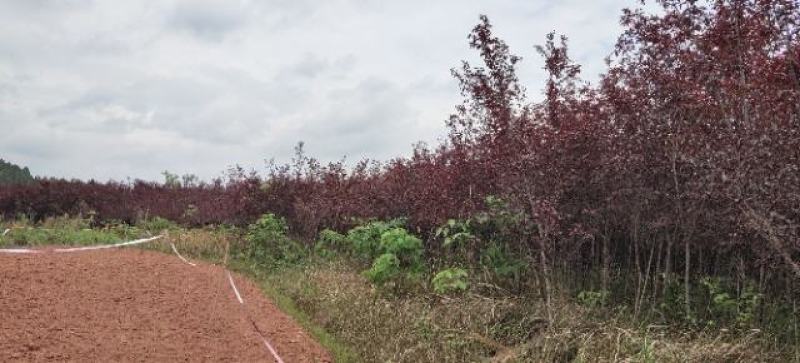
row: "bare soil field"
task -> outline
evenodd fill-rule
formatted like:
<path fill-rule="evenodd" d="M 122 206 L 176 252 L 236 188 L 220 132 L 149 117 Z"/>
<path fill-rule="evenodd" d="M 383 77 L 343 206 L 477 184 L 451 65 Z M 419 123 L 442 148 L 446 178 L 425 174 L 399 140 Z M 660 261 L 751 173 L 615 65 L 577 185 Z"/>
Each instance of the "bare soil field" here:
<path fill-rule="evenodd" d="M 234 273 L 233 278 L 245 304 L 240 304 L 222 267 L 206 264 L 190 266 L 173 256 L 136 249 L 123 249 L 72 253 L 0 254 L 0 361 L 198 361 L 265 362 L 276 361 L 261 338 L 262 334 L 285 362 L 331 362 L 331 356 L 291 319 L 276 308 L 263 294 L 255 284 Z"/>

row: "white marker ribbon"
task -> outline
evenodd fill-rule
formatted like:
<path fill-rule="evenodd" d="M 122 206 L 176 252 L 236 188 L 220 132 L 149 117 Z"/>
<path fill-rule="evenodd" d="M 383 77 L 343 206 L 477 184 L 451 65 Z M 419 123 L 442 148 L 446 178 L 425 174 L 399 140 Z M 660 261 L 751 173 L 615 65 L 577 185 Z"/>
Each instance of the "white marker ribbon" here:
<path fill-rule="evenodd" d="M 274 348 L 260 332 L 257 332 L 261 338 L 263 342 L 267 348 L 276 360 L 277 363 L 284 363 L 280 356 L 279 356 Z"/>
<path fill-rule="evenodd" d="M 53 252 L 60 253 L 77 252 L 82 251 L 95 250 L 115 248 L 120 247 L 140 244 L 150 242 L 161 238 L 164 236 L 158 236 L 154 237 L 115 244 L 92 246 L 70 248 L 54 249 Z"/>
<path fill-rule="evenodd" d="M 19 254 L 36 254 L 41 252 L 42 251 L 30 249 L 0 249 L 0 253 Z"/>
<path fill-rule="evenodd" d="M 153 237 L 115 244 L 69 248 L 65 248 L 55 249 L 50 251 L 46 250 L 22 249 L 0 249 L 0 253 L 19 254 L 34 254 L 46 252 L 50 252 L 63 253 L 85 251 L 94 250 L 107 249 L 140 244 L 152 241 L 164 237 L 162 236 Z"/>
<path fill-rule="evenodd" d="M 196 266 L 196 264 L 189 261 L 180 254 L 177 249 L 174 243 L 170 243 L 172 250 L 183 262 L 191 266 Z"/>
<path fill-rule="evenodd" d="M 231 274 L 230 271 L 226 271 L 231 286 L 234 292 L 236 297 L 240 304 L 243 304 L 244 302 L 235 284 Z"/>
<path fill-rule="evenodd" d="M 10 232 L 10 229 L 5 229 L 0 236 L 4 236 Z"/>
<path fill-rule="evenodd" d="M 259 330 L 252 318 L 248 314 L 248 317 L 253 325 L 253 327 L 256 333 L 261 339 L 265 346 L 271 354 L 275 359 L 277 363 L 285 363 L 282 359 L 278 354 L 276 350 L 269 342 Z M 235 284 L 230 271 L 226 271 L 227 275 L 231 286 L 236 297 L 240 304 L 245 304 Z"/>

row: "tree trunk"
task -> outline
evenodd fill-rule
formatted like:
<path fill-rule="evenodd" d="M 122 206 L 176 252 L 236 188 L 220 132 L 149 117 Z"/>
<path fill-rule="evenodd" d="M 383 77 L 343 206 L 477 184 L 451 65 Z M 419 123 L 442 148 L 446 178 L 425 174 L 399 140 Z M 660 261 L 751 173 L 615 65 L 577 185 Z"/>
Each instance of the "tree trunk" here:
<path fill-rule="evenodd" d="M 794 261 L 790 253 L 786 249 L 783 242 L 779 237 L 777 232 L 772 224 L 770 220 L 754 211 L 753 209 L 748 207 L 748 211 L 745 211 L 749 223 L 751 227 L 766 238 L 771 248 L 782 258 L 784 262 L 797 277 L 800 278 L 800 263 Z"/>
<path fill-rule="evenodd" d="M 691 316 L 690 295 L 690 258 L 690 247 L 689 238 L 686 238 L 684 246 L 685 246 L 685 260 L 684 277 L 685 299 L 685 312 L 687 317 Z"/>
<path fill-rule="evenodd" d="M 542 247 L 540 250 L 540 263 L 541 265 L 544 283 L 546 307 L 549 323 L 552 324 L 553 320 L 553 316 L 551 300 L 552 291 L 551 288 L 550 273 L 547 260 L 546 253 L 544 247 L 545 243 L 543 239 L 541 243 Z"/>
<path fill-rule="evenodd" d="M 610 261 L 610 256 L 609 237 L 604 236 L 603 240 L 602 259 L 602 272 L 601 289 L 604 291 L 609 291 Z"/>
<path fill-rule="evenodd" d="M 671 234 L 666 237 L 667 239 L 667 243 L 666 247 L 664 264 L 663 293 L 665 297 L 668 286 L 671 281 L 672 266 L 671 255 L 673 243 L 675 238 L 673 234 Z"/>
<path fill-rule="evenodd" d="M 673 140 L 672 158 L 671 158 L 675 197 L 676 217 L 677 221 L 675 230 L 676 236 L 680 235 L 680 231 L 678 229 L 681 224 L 686 223 L 684 216 L 684 212 L 681 200 L 680 190 L 680 186 L 678 178 L 677 165 L 677 146 L 676 141 Z M 684 236 L 684 255 L 685 259 L 684 264 L 684 292 L 685 312 L 687 318 L 691 315 L 690 304 L 690 257 L 690 239 L 688 236 Z"/>
<path fill-rule="evenodd" d="M 642 285 L 640 289 L 637 289 L 637 294 L 635 303 L 634 316 L 634 321 L 638 317 L 644 297 L 647 291 L 647 284 L 650 277 L 651 268 L 653 260 L 654 255 L 656 250 L 656 242 L 651 247 L 644 276 L 639 278 Z M 655 286 L 655 280 L 654 283 Z"/>

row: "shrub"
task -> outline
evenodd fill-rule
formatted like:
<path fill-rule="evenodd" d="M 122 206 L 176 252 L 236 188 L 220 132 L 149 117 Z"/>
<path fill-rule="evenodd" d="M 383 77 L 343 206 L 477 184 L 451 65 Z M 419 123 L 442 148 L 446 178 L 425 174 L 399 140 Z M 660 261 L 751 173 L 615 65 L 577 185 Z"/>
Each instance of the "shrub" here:
<path fill-rule="evenodd" d="M 275 215 L 270 213 L 264 215 L 255 222 L 257 223 L 251 224 L 248 228 L 248 237 L 258 239 L 271 238 L 277 236 L 285 236 L 288 231 L 288 227 L 284 218 Z"/>
<path fill-rule="evenodd" d="M 347 237 L 335 231 L 329 229 L 325 229 L 320 232 L 317 243 L 315 245 L 315 253 L 320 256 L 325 257 L 329 257 L 338 252 L 349 252 L 350 248 Z"/>
<path fill-rule="evenodd" d="M 432 280 L 432 283 L 434 291 L 439 294 L 446 294 L 466 291 L 468 286 L 467 280 L 468 274 L 466 270 L 461 268 L 448 268 L 437 273 Z"/>
<path fill-rule="evenodd" d="M 491 243 L 487 248 L 483 250 L 480 261 L 483 267 L 490 270 L 498 279 L 511 279 L 518 280 L 527 267 L 526 262 L 509 254 L 506 247 L 498 243 Z"/>
<path fill-rule="evenodd" d="M 138 222 L 137 226 L 145 230 L 149 231 L 153 233 L 160 233 L 165 230 L 170 230 L 178 228 L 177 224 L 165 218 L 160 217 L 156 216 L 149 219 Z"/>
<path fill-rule="evenodd" d="M 438 228 L 435 233 L 435 237 L 443 238 L 443 246 L 447 247 L 452 245 L 456 247 L 462 246 L 470 241 L 475 239 L 475 237 L 470 231 L 470 220 L 462 221 L 451 219 L 449 219 L 446 224 Z"/>
<path fill-rule="evenodd" d="M 581 291 L 577 297 L 578 303 L 586 307 L 593 308 L 604 306 L 608 303 L 609 295 L 609 291 L 605 290 L 600 290 L 598 291 Z"/>
<path fill-rule="evenodd" d="M 706 322 L 707 325 L 717 325 L 723 322 L 729 322 L 734 323 L 737 327 L 746 328 L 751 326 L 755 317 L 756 311 L 760 305 L 762 295 L 756 291 L 752 284 L 747 283 L 738 295 L 734 292 L 729 292 L 722 280 L 718 278 L 708 277 L 701 279 L 701 284 L 706 288 L 710 302 L 708 309 L 711 315 L 711 319 Z"/>
<path fill-rule="evenodd" d="M 422 241 L 418 238 L 410 234 L 404 228 L 394 228 L 382 233 L 380 240 L 380 248 L 382 253 L 388 253 L 396 255 L 405 269 L 418 270 L 421 264 L 422 248 Z"/>
<path fill-rule="evenodd" d="M 296 242 L 287 237 L 288 229 L 285 220 L 270 213 L 264 215 L 255 223 L 250 225 L 245 236 L 247 255 L 256 262 L 261 264 L 282 263 L 295 263 L 300 261 L 305 255 L 305 250 Z"/>
<path fill-rule="evenodd" d="M 396 226 L 397 222 L 372 222 L 362 227 L 357 227 L 350 231 L 347 238 L 353 242 L 354 248 L 364 257 L 367 252 L 371 254 L 380 254 L 372 263 L 371 267 L 363 273 L 372 283 L 380 287 L 384 286 L 390 281 L 395 283 L 396 288 L 401 280 L 410 280 L 416 277 L 423 270 L 422 258 L 423 246 L 421 240 L 404 229 Z M 382 233 L 375 239 L 378 231 Z"/>
<path fill-rule="evenodd" d="M 667 322 L 681 323 L 695 326 L 700 322 L 695 312 L 691 310 L 687 311 L 685 302 L 686 288 L 685 284 L 674 276 L 665 275 L 666 279 L 662 298 L 659 304 L 659 312 Z"/>
<path fill-rule="evenodd" d="M 364 276 L 368 278 L 372 283 L 380 287 L 391 281 L 396 279 L 401 276 L 400 260 L 393 253 L 385 253 L 387 254 L 380 255 L 373 263 L 371 268 L 363 272 Z"/>
<path fill-rule="evenodd" d="M 394 222 L 373 221 L 363 225 L 355 227 L 348 232 L 347 238 L 352 245 L 353 250 L 357 256 L 370 260 L 381 254 L 381 238 L 384 232 L 396 226 Z"/>

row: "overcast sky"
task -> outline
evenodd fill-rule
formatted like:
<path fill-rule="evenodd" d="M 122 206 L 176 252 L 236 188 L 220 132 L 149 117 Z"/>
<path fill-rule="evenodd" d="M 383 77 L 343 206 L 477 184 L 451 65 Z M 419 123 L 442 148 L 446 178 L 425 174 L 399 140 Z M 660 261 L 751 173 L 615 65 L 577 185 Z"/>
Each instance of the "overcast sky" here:
<path fill-rule="evenodd" d="M 573 58 L 584 65 L 584 77 L 595 80 L 621 29 L 617 23 L 623 7 L 635 5 L 634 0 L 547 0 L 489 1 L 443 0 L 431 1 L 337 0 L 103 1 L 81 0 L 0 0 L 0 157 L 29 167 L 37 175 L 100 180 L 134 178 L 160 180 L 160 172 L 194 173 L 205 179 L 218 176 L 233 163 L 263 171 L 265 158 L 288 162 L 298 141 L 304 141 L 308 153 L 324 161 L 345 158 L 352 162 L 365 157 L 383 160 L 407 154 L 417 140 L 435 144 L 445 136 L 444 121 L 461 98 L 449 71 L 463 59 L 475 60 L 465 38 L 482 13 L 489 16 L 495 31 L 523 60 L 519 74 L 531 95 L 539 94 L 543 86 L 542 62 L 533 48 L 551 30 L 569 36 Z"/>

